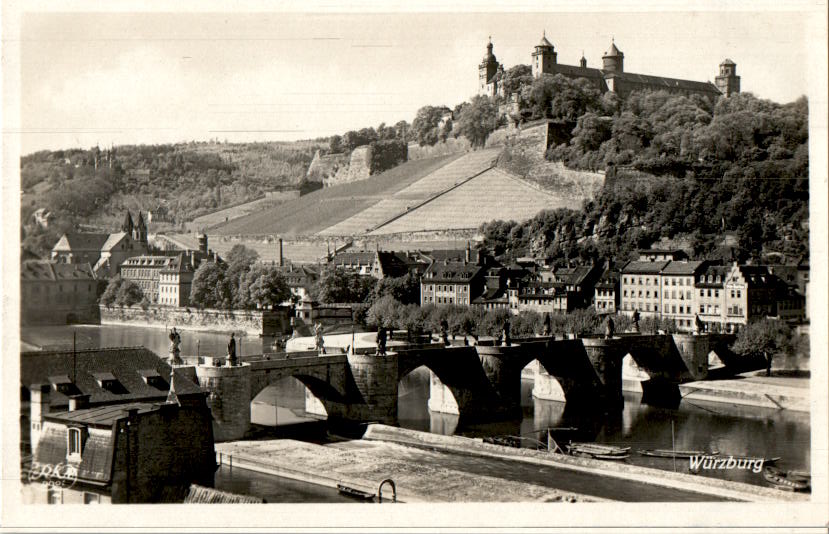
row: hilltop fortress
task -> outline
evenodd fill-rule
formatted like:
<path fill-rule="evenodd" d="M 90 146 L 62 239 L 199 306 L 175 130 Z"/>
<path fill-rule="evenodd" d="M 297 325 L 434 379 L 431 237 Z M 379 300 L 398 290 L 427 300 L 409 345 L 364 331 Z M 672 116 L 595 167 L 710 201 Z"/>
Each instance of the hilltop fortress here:
<path fill-rule="evenodd" d="M 584 78 L 593 82 L 602 93 L 613 92 L 623 98 L 636 90 L 663 90 L 688 96 L 698 94 L 713 99 L 722 96 L 728 97 L 740 91 L 740 78 L 736 73 L 736 63 L 727 58 L 722 62 L 714 83 L 694 81 L 624 72 L 624 55 L 613 42 L 603 56 L 601 68 L 592 68 L 587 66 L 587 60 L 583 55 L 578 66 L 557 63 L 557 54 L 553 45 L 544 36 L 531 54 L 531 65 L 533 77 L 537 78 L 545 74 L 560 74 L 570 78 Z M 502 81 L 505 75 L 504 66 L 498 62 L 493 52 L 493 45 L 490 37 L 485 55 L 479 66 L 478 83 L 478 94 L 493 97 L 507 97 Z"/>

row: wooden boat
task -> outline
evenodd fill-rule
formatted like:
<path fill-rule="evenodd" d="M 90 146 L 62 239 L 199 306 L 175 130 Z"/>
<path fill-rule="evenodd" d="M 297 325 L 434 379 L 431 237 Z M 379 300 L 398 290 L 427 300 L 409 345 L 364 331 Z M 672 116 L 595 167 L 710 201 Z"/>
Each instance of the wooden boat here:
<path fill-rule="evenodd" d="M 640 450 L 639 453 L 644 456 L 666 458 L 689 458 L 695 456 L 699 457 L 706 456 L 715 456 L 720 455 L 718 451 L 684 450 L 658 449 L 651 449 L 647 450 Z"/>
<path fill-rule="evenodd" d="M 374 500 L 375 494 L 354 488 L 341 484 L 337 484 L 337 489 L 341 494 L 361 500 L 369 501 Z"/>
<path fill-rule="evenodd" d="M 594 443 L 572 443 L 567 446 L 567 451 L 570 455 L 575 456 L 606 460 L 624 460 L 630 456 L 630 447 L 620 447 L 609 445 Z"/>
<path fill-rule="evenodd" d="M 772 466 L 766 466 L 763 471 L 763 476 L 765 480 L 779 489 L 790 491 L 808 491 L 811 487 L 811 477 L 807 474 L 801 472 L 791 471 L 787 472 Z"/>

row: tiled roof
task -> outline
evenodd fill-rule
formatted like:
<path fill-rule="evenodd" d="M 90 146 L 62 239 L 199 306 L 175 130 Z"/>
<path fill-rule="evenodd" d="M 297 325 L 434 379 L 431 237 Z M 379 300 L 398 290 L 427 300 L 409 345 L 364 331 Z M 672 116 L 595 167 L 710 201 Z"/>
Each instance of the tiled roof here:
<path fill-rule="evenodd" d="M 662 274 L 669 275 L 695 275 L 704 265 L 705 261 L 686 261 L 672 261 L 662 270 Z"/>
<path fill-rule="evenodd" d="M 626 274 L 659 274 L 665 266 L 668 265 L 669 261 L 631 261 L 623 268 L 622 272 Z"/>
<path fill-rule="evenodd" d="M 372 264 L 375 256 L 375 252 L 365 251 L 359 252 L 344 252 L 336 254 L 331 260 L 331 263 L 338 265 L 351 265 L 355 264 L 364 265 Z"/>
<path fill-rule="evenodd" d="M 736 65 L 736 63 L 731 60 L 732 59 L 727 58 L 720 64 L 723 65 Z"/>
<path fill-rule="evenodd" d="M 66 250 L 77 251 L 100 251 L 103 246 L 109 238 L 110 234 L 98 233 L 68 233 L 63 236 L 53 248 L 53 250 L 62 251 Z"/>
<path fill-rule="evenodd" d="M 456 261 L 442 262 L 444 261 L 434 261 L 426 270 L 424 274 L 423 280 L 430 282 L 463 282 L 468 283 L 479 274 L 483 267 L 473 263 L 467 263 Z"/>
<path fill-rule="evenodd" d="M 21 365 L 20 377 L 21 385 L 28 388 L 35 384 L 48 384 L 50 377 L 60 376 L 75 377 L 74 383 L 81 394 L 90 395 L 90 406 L 96 405 L 139 401 L 166 400 L 171 367 L 153 352 L 143 347 L 123 347 L 117 348 L 77 350 L 73 359 L 73 350 L 22 352 L 20 357 Z M 103 372 L 110 372 L 127 392 L 122 394 L 114 393 L 101 387 L 92 374 Z M 178 396 L 186 395 L 201 394 L 202 390 L 182 373 L 177 370 L 176 387 Z M 142 377 L 138 370 L 154 370 L 164 378 L 163 390 L 147 384 Z M 50 392 L 50 405 L 55 406 L 65 405 L 69 402 L 66 395 L 54 390 Z"/>
<path fill-rule="evenodd" d="M 612 42 L 610 49 L 608 49 L 607 53 L 606 51 L 603 57 L 618 57 L 623 55 L 620 50 L 616 47 L 615 42 Z"/>
<path fill-rule="evenodd" d="M 554 46 L 546 38 L 546 36 L 543 36 L 537 47 L 542 47 L 547 48 L 547 47 L 551 48 Z"/>
<path fill-rule="evenodd" d="M 128 235 L 124 232 L 120 232 L 111 234 L 110 233 L 105 243 L 101 246 L 101 250 L 106 251 L 110 250 L 120 243 L 123 238 Z"/>
<path fill-rule="evenodd" d="M 624 72 L 618 73 L 614 72 L 606 75 L 608 78 L 612 77 L 623 81 L 629 83 L 644 85 L 649 89 L 678 89 L 705 93 L 720 94 L 720 91 L 714 85 L 709 82 L 701 82 L 664 77 Z"/>
<path fill-rule="evenodd" d="M 132 403 L 113 405 L 107 405 L 91 408 L 87 408 L 70 411 L 51 413 L 43 417 L 48 420 L 59 421 L 65 423 L 71 423 L 110 428 L 116 420 L 126 417 L 129 409 L 137 409 L 139 413 L 147 413 L 157 409 L 157 405 L 153 403 L 148 403 L 136 402 Z"/>
<path fill-rule="evenodd" d="M 694 281 L 697 287 L 708 288 L 723 288 L 723 283 L 728 272 L 728 267 L 719 265 L 711 265 L 699 275 L 704 275 L 704 283 L 698 280 Z M 711 277 L 711 281 L 709 283 L 709 276 Z"/>

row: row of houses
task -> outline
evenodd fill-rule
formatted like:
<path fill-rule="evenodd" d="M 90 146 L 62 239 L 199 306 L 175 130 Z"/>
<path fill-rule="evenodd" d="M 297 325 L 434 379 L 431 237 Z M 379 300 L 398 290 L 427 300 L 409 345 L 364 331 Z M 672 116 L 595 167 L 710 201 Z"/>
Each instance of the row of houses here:
<path fill-rule="evenodd" d="M 703 260 L 688 260 L 681 251 L 642 250 L 639 258 L 616 269 L 609 265 L 590 264 L 571 267 L 545 267 L 529 262 L 506 267 L 490 257 L 447 259 L 432 262 L 421 277 L 421 305 L 440 305 L 478 306 L 488 309 L 505 309 L 517 314 L 523 311 L 558 314 L 592 306 L 601 314 L 620 313 L 672 320 L 681 331 L 693 331 L 699 318 L 704 328 L 734 331 L 752 320 L 765 317 L 775 317 L 792 322 L 802 322 L 806 317 L 806 295 L 808 288 L 808 266 L 744 265 L 740 264 L 722 265 Z"/>

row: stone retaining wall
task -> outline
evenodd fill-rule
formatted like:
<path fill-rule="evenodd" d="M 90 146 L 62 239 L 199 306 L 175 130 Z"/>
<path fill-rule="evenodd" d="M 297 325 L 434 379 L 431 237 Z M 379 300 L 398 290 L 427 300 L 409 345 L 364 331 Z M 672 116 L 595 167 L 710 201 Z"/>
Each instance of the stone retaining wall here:
<path fill-rule="evenodd" d="M 169 307 L 156 305 L 144 309 L 138 306 L 127 307 L 113 306 L 109 307 L 100 305 L 101 324 L 115 324 L 172 327 L 182 330 L 210 331 L 223 332 L 243 331 L 252 335 L 270 335 L 291 333 L 288 309 L 270 310 L 225 310 Z"/>

